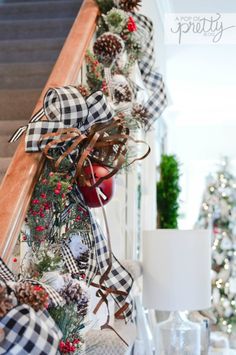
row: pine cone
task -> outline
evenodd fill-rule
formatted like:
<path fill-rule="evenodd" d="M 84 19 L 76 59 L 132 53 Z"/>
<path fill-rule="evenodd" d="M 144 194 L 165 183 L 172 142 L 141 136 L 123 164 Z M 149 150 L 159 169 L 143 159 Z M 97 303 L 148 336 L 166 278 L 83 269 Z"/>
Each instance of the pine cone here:
<path fill-rule="evenodd" d="M 8 295 L 6 286 L 2 285 L 0 285 L 0 317 L 4 317 L 13 307 L 13 302 L 10 296 Z"/>
<path fill-rule="evenodd" d="M 121 85 L 116 86 L 114 92 L 114 97 L 116 101 L 116 102 L 120 103 L 121 102 L 131 102 L 132 100 L 132 93 L 128 85 L 124 84 L 119 84 Z"/>
<path fill-rule="evenodd" d="M 90 91 L 88 87 L 84 85 L 79 85 L 77 88 L 80 93 L 83 97 L 86 97 L 90 95 Z"/>
<path fill-rule="evenodd" d="M 77 314 L 80 316 L 86 317 L 84 316 L 87 314 L 88 306 L 88 297 L 84 294 L 82 295 L 77 307 Z"/>
<path fill-rule="evenodd" d="M 150 116 L 149 112 L 147 108 L 140 104 L 134 104 L 133 106 L 132 113 L 131 113 L 133 118 L 140 122 L 142 125 L 146 125 L 147 124 L 150 117 Z"/>
<path fill-rule="evenodd" d="M 83 291 L 79 283 L 72 280 L 70 281 L 69 281 L 67 285 L 60 291 L 60 295 L 65 299 L 67 305 L 71 304 L 72 303 L 79 303 L 82 296 Z"/>
<path fill-rule="evenodd" d="M 86 252 L 81 253 L 81 254 L 78 260 L 77 259 L 78 266 L 80 270 L 86 270 L 88 268 L 88 264 L 90 253 L 88 249 Z"/>
<path fill-rule="evenodd" d="M 115 5 L 119 8 L 127 12 L 132 12 L 139 9 L 141 6 L 141 0 L 114 0 Z"/>
<path fill-rule="evenodd" d="M 40 286 L 31 284 L 30 283 L 24 282 L 25 283 L 20 283 L 16 288 L 16 295 L 17 299 L 20 304 L 26 304 L 32 307 L 36 312 L 40 310 L 42 310 L 47 306 L 48 300 L 48 295 L 46 291 Z"/>
<path fill-rule="evenodd" d="M 117 59 L 117 58 L 122 52 L 124 48 L 124 44 L 122 39 L 117 35 L 107 32 L 106 32 L 97 39 L 94 44 L 93 50 L 99 61 L 105 65 L 111 65 L 113 61 Z"/>

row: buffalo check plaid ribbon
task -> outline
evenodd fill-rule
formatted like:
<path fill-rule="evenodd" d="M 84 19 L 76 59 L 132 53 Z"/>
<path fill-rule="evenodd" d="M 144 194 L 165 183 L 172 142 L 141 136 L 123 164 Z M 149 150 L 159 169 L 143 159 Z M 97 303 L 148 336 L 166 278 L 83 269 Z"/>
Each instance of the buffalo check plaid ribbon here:
<path fill-rule="evenodd" d="M 52 133 L 64 128 L 78 128 L 82 134 L 87 132 L 95 123 L 108 123 L 113 117 L 113 112 L 108 105 L 104 96 L 101 91 L 95 92 L 86 98 L 82 96 L 76 87 L 70 86 L 55 88 L 49 89 L 44 98 L 43 108 L 35 115 L 31 119 L 27 126 L 21 127 L 13 134 L 9 141 L 10 142 L 15 142 L 26 130 L 25 150 L 28 152 L 35 152 L 44 148 L 49 143 L 50 139 L 46 139 L 41 142 L 39 147 L 39 142 L 42 136 L 48 133 Z M 44 116 L 48 119 L 42 122 L 41 120 Z"/>
<path fill-rule="evenodd" d="M 98 273 L 102 277 L 106 272 L 109 267 L 109 272 L 106 279 L 99 285 L 102 291 L 106 292 L 108 289 L 116 304 L 118 309 L 117 314 L 118 314 L 127 321 L 132 317 L 133 304 L 130 294 L 133 283 L 133 278 L 129 273 L 120 263 L 109 250 L 108 243 L 101 228 L 90 209 L 86 205 L 83 201 L 83 197 L 76 185 L 74 192 L 72 192 L 74 200 L 78 202 L 89 214 L 92 232 L 90 243 L 91 250 L 88 267 L 85 271 L 87 282 L 90 284 Z"/>
<path fill-rule="evenodd" d="M 122 314 L 127 322 L 131 318 L 132 314 L 132 310 L 133 306 L 131 298 L 130 293 L 133 283 L 133 278 L 128 272 L 119 262 L 112 253 L 112 258 L 111 263 L 112 265 L 107 277 L 104 281 L 105 288 L 113 290 L 115 292 L 110 292 L 117 305 L 118 309 L 123 309 Z M 92 228 L 93 236 L 95 243 L 96 258 L 98 265 L 100 275 L 104 274 L 109 266 L 109 251 L 106 239 L 100 226 L 96 220 L 91 210 L 89 210 L 89 214 Z M 117 294 L 116 291 L 121 291 Z M 94 263 L 92 260 L 92 266 Z"/>
<path fill-rule="evenodd" d="M 78 268 L 76 260 L 75 260 L 71 251 L 68 245 L 64 242 L 62 242 L 61 251 L 62 256 L 66 266 L 68 270 L 71 275 L 75 275 L 80 273 L 79 268 Z"/>
<path fill-rule="evenodd" d="M 15 276 L 8 267 L 5 263 L 1 257 L 0 258 L 0 279 L 2 279 L 6 284 L 9 282 L 17 283 L 17 282 L 21 283 L 28 282 L 34 285 L 39 285 L 43 287 L 48 294 L 49 297 L 52 302 L 55 306 L 62 306 L 65 302 L 63 299 L 55 289 L 48 285 L 39 281 L 32 279 L 26 279 L 20 278 L 17 280 Z"/>
<path fill-rule="evenodd" d="M 47 311 L 43 311 L 36 312 L 26 304 L 17 306 L 8 312 L 0 321 L 0 328 L 3 328 L 5 335 L 3 340 L 0 344 L 0 354 L 3 355 L 17 355 L 15 354 L 24 355 L 28 354 L 39 355 L 54 355 L 58 354 L 58 349 L 60 340 L 62 337 L 62 333 L 56 325 L 54 321 L 50 316 Z"/>
<path fill-rule="evenodd" d="M 143 55 L 141 59 L 138 64 L 141 72 L 142 78 L 146 87 L 151 93 L 150 99 L 146 102 L 145 106 L 148 110 L 150 115 L 149 123 L 146 125 L 145 130 L 148 130 L 153 123 L 160 117 L 167 105 L 167 97 L 164 82 L 161 74 L 156 70 L 155 65 L 155 60 L 153 38 L 153 24 L 151 20 L 147 17 L 141 14 L 136 13 L 132 13 L 132 15 L 136 21 L 138 33 L 142 39 L 142 42 L 145 43 L 143 50 Z"/>

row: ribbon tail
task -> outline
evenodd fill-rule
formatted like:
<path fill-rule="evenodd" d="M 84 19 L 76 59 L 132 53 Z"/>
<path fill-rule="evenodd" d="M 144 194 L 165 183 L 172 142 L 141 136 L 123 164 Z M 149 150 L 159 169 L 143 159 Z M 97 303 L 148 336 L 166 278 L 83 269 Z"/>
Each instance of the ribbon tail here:
<path fill-rule="evenodd" d="M 11 270 L 10 270 L 1 257 L 0 258 L 0 278 L 2 278 L 5 282 L 12 281 L 14 282 L 15 281 L 15 277 Z"/>
<path fill-rule="evenodd" d="M 28 125 L 25 125 L 16 130 L 8 141 L 10 143 L 12 143 L 18 140 L 28 128 Z M 44 115 L 44 109 L 42 108 L 30 119 L 29 123 L 36 122 L 40 120 Z"/>
<path fill-rule="evenodd" d="M 12 143 L 18 140 L 23 134 L 27 129 L 28 128 L 28 124 L 27 126 L 23 126 L 16 130 L 8 141 L 10 143 Z"/>

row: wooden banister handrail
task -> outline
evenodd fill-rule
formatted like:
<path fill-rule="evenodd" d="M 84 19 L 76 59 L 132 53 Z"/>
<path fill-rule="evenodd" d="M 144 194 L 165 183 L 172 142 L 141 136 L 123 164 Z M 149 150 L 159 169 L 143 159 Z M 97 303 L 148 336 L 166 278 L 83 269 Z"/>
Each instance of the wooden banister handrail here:
<path fill-rule="evenodd" d="M 35 153 L 25 153 L 24 146 L 24 138 L 23 136 L 15 153 L 0 187 L 0 254 L 7 263 L 11 255 L 25 217 L 35 185 L 42 169 L 44 162 L 43 154 Z M 74 23 L 56 63 L 38 101 L 34 110 L 33 114 L 37 112 L 42 106 L 44 96 L 47 90 L 51 87 L 55 87 L 75 84 L 81 68 L 85 53 L 95 31 L 98 8 L 93 0 L 85 0 Z"/>

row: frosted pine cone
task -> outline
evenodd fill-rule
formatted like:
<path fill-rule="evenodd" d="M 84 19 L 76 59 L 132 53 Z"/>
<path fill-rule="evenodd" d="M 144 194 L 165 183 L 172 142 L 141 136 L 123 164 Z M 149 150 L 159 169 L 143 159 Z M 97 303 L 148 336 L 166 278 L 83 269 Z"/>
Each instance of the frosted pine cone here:
<path fill-rule="evenodd" d="M 88 298 L 86 294 L 84 293 L 83 293 L 77 307 L 78 316 L 83 316 L 83 317 L 87 314 L 88 306 Z"/>
<path fill-rule="evenodd" d="M 132 12 L 139 9 L 141 6 L 141 0 L 114 0 L 114 4 L 119 8 L 127 12 Z"/>
<path fill-rule="evenodd" d="M 46 291 L 39 285 L 34 285 L 30 283 L 24 282 L 16 286 L 15 294 L 17 299 L 20 304 L 26 304 L 30 306 L 36 311 L 42 310 L 47 307 L 48 301 L 48 295 Z"/>
<path fill-rule="evenodd" d="M 121 84 L 117 86 L 116 85 L 114 92 L 114 97 L 117 103 L 124 102 L 131 102 L 132 100 L 132 93 L 128 85 L 126 84 Z"/>
<path fill-rule="evenodd" d="M 70 303 L 75 303 L 79 304 L 81 298 L 83 293 L 83 291 L 79 283 L 73 280 L 70 280 L 63 288 L 60 292 L 60 294 L 65 300 L 67 305 L 72 304 Z"/>
<path fill-rule="evenodd" d="M 137 103 L 133 105 L 132 113 L 131 113 L 133 118 L 139 122 L 143 125 L 146 125 L 148 122 L 150 115 L 148 109 L 142 105 Z"/>
<path fill-rule="evenodd" d="M 89 250 L 86 251 L 82 253 L 81 254 L 78 260 L 77 259 L 79 269 L 82 270 L 86 270 L 88 267 L 89 256 L 90 256 Z"/>
<path fill-rule="evenodd" d="M 13 307 L 13 302 L 11 298 L 8 294 L 7 291 L 6 286 L 2 285 L 0 285 L 0 317 L 4 317 Z"/>
<path fill-rule="evenodd" d="M 118 57 L 123 51 L 124 49 L 124 43 L 122 39 L 122 38 L 115 34 L 109 33 L 111 32 L 106 32 L 97 39 L 94 44 L 93 50 L 99 61 L 105 65 L 110 66 Z"/>

